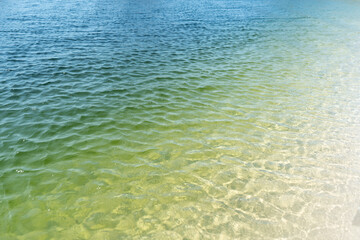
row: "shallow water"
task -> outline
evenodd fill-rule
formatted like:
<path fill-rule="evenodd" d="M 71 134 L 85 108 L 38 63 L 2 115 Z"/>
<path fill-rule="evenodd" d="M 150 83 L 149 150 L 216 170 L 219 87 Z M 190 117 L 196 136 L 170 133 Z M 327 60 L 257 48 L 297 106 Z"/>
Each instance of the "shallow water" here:
<path fill-rule="evenodd" d="M 360 229 L 351 225 L 360 201 L 360 5 L 359 1 L 221 0 L 116 1 L 112 0 L 62 1 L 5 0 L 0 2 L 0 239 L 279 239 L 358 239 Z"/>

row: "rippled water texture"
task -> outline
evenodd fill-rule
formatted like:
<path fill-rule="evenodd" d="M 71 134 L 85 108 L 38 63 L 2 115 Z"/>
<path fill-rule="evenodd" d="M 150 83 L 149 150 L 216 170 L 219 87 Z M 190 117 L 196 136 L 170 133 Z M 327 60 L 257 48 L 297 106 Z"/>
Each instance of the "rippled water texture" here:
<path fill-rule="evenodd" d="M 279 239 L 359 239 L 360 228 L 351 224 L 360 203 L 360 2 L 348 0 L 298 0 L 155 0 L 151 1 L 103 0 L 39 0 L 0 0 L 0 239 Z"/>

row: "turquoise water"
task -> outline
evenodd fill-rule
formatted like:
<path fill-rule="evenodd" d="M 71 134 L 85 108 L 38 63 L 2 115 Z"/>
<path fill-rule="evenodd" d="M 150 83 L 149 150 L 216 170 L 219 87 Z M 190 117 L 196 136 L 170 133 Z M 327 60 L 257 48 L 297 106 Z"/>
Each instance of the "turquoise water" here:
<path fill-rule="evenodd" d="M 360 229 L 351 224 L 360 203 L 360 5 L 359 1 L 222 0 L 116 1 L 112 0 L 62 1 L 1 0 L 0 5 L 0 239 L 309 239 L 359 239 Z"/>

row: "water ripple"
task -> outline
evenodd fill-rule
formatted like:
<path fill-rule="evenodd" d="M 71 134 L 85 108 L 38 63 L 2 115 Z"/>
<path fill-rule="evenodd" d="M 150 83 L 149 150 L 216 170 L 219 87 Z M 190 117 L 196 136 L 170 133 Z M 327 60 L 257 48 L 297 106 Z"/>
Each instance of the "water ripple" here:
<path fill-rule="evenodd" d="M 101 2 L 41 1 L 37 3 L 25 0 L 16 2 L 0 2 L 0 144 L 0 236 L 6 239 L 292 239 L 356 239 L 360 234 L 359 229 L 350 225 L 360 202 L 359 154 L 360 106 L 359 67 L 360 63 L 358 3 L 334 1 L 301 1 L 187 1 L 132 2 L 107 0 Z"/>

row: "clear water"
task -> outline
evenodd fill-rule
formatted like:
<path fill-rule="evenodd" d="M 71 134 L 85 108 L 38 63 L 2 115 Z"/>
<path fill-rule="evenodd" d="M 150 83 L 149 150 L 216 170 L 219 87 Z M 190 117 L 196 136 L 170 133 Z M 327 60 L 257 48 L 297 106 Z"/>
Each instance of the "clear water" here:
<path fill-rule="evenodd" d="M 120 1 L 110 0 L 39 0 L 0 0 L 0 239 L 302 239 L 359 239 L 360 230 L 352 224 L 360 199 L 360 2 L 348 0 L 184 0 Z"/>

